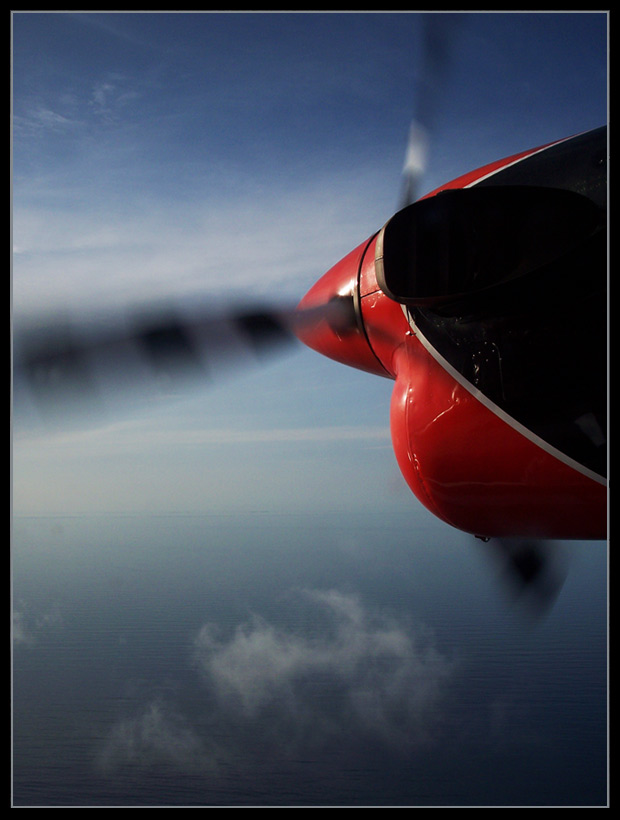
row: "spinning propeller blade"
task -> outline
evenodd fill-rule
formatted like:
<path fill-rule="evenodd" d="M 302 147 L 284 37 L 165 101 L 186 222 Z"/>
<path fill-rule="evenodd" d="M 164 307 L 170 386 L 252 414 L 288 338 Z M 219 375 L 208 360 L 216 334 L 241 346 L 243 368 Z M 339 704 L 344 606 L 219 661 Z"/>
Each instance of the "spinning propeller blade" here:
<path fill-rule="evenodd" d="M 77 410 L 91 414 L 105 411 L 122 412 L 125 404 L 181 393 L 194 386 L 212 383 L 243 366 L 250 366 L 268 355 L 289 350 L 308 326 L 325 319 L 330 327 L 345 331 L 352 326 L 351 305 L 345 298 L 306 310 L 262 308 L 238 309 L 217 316 L 207 307 L 195 306 L 189 311 L 166 306 L 162 308 L 138 308 L 123 315 L 112 312 L 91 318 L 45 315 L 14 330 L 14 393 L 18 402 L 24 395 L 44 418 L 60 420 Z M 448 61 L 450 26 L 442 15 L 422 14 L 421 66 L 415 112 L 405 164 L 403 202 L 408 204 L 417 198 L 421 178 L 426 166 L 426 149 Z"/>
<path fill-rule="evenodd" d="M 410 126 L 403 170 L 402 188 L 399 203 L 399 210 L 417 201 L 421 193 L 421 186 L 428 163 L 428 157 L 436 123 L 436 112 L 443 98 L 450 61 L 454 23 L 441 14 L 421 14 L 420 67 L 416 87 L 416 93 L 413 117 Z"/>
<path fill-rule="evenodd" d="M 136 308 L 121 315 L 117 312 L 91 317 L 70 318 L 56 315 L 43 315 L 24 324 L 14 331 L 14 383 L 16 400 L 29 402 L 44 420 L 62 421 L 64 416 L 79 413 L 91 415 L 123 412 L 126 407 L 163 397 L 181 396 L 193 388 L 217 383 L 240 369 L 254 366 L 268 358 L 292 350 L 306 324 L 324 320 L 337 324 L 345 320 L 346 304 L 333 303 L 308 309 L 273 309 L 260 306 L 216 314 L 206 306 L 187 308 Z"/>
<path fill-rule="evenodd" d="M 566 579 L 568 568 L 568 556 L 560 544 L 527 539 L 512 539 L 503 538 L 490 540 L 487 545 L 492 558 L 495 562 L 502 582 L 516 602 L 526 608 L 528 613 L 536 617 L 542 617 L 550 611 L 560 593 Z"/>

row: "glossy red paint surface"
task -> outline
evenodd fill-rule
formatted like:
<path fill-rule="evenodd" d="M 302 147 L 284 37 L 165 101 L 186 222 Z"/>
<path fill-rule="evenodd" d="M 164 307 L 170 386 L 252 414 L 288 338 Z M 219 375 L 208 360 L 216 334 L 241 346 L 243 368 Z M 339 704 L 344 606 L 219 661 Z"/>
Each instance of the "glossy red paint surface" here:
<path fill-rule="evenodd" d="M 399 350 L 396 361 L 397 377 L 392 397 L 390 419 L 394 450 L 402 473 L 417 498 L 438 517 L 457 528 L 481 536 L 521 536 L 562 539 L 598 539 L 606 537 L 606 487 L 563 462 L 518 431 L 482 403 L 437 363 L 413 334 Z"/>

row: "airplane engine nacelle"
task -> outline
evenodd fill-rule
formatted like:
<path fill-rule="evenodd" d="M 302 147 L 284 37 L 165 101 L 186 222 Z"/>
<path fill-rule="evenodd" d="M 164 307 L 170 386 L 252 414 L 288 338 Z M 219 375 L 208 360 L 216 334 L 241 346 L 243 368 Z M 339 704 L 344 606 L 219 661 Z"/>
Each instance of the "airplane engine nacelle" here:
<path fill-rule="evenodd" d="M 434 514 L 454 527 L 484 537 L 520 537 L 566 539 L 605 539 L 607 534 L 606 375 L 607 234 L 606 227 L 606 132 L 604 128 L 507 158 L 467 175 L 398 212 L 384 227 L 325 274 L 300 303 L 301 312 L 319 307 L 316 320 L 301 326 L 297 335 L 309 347 L 342 363 L 395 380 L 390 419 L 394 450 L 402 474 L 417 498 Z"/>
<path fill-rule="evenodd" d="M 433 359 L 413 332 L 397 358 L 398 373 L 392 397 L 390 419 L 394 451 L 401 471 L 410 488 L 422 504 L 438 517 L 458 529 L 484 537 L 527 537 L 561 539 L 600 539 L 606 537 L 606 514 L 607 494 L 605 484 L 577 470 L 485 405 Z"/>

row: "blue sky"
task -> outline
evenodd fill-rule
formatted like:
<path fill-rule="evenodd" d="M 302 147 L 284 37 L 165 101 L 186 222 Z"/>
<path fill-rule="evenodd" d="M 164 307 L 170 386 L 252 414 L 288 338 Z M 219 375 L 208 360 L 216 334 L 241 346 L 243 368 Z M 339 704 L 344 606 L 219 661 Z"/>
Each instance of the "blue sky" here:
<path fill-rule="evenodd" d="M 417 14 L 127 14 L 13 14 L 13 306 L 15 317 L 48 306 L 61 306 L 79 315 L 102 305 L 118 306 L 135 299 L 207 299 L 218 305 L 254 300 L 294 304 L 321 274 L 383 224 L 396 207 L 408 128 L 419 76 L 419 22 Z M 16 415 L 14 443 L 14 510 L 19 513 L 43 513 L 329 509 L 414 509 L 420 521 L 429 521 L 400 478 L 391 449 L 388 426 L 390 382 L 350 370 L 302 349 L 260 370 L 244 371 L 213 389 L 193 391 L 185 402 L 157 404 L 101 422 L 49 432 L 22 426 Z M 603 124 L 607 116 L 607 16 L 603 13 L 469 13 L 444 17 L 452 28 L 451 67 L 438 100 L 432 152 L 424 187 L 428 189 L 496 158 Z"/>

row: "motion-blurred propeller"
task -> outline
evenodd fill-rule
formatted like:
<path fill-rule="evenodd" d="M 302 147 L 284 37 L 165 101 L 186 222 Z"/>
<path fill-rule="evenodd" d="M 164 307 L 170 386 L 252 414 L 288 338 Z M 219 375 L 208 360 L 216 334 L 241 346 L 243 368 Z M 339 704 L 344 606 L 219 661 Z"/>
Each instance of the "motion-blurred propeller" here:
<path fill-rule="evenodd" d="M 424 175 L 426 171 L 431 143 L 435 132 L 437 111 L 443 100 L 450 62 L 455 23 L 443 14 L 421 14 L 420 48 L 419 53 L 420 61 L 417 81 L 413 116 L 409 131 L 403 171 L 402 189 L 399 202 L 399 210 L 411 204 L 419 198 Z"/>
<path fill-rule="evenodd" d="M 157 398 L 179 396 L 194 388 L 214 384 L 245 368 L 251 367 L 268 358 L 292 350 L 305 326 L 323 319 L 336 326 L 350 322 L 348 303 L 333 302 L 304 310 L 255 307 L 217 313 L 204 306 L 145 308 L 75 318 L 56 314 L 41 315 L 22 324 L 14 330 L 14 394 L 19 409 L 26 403 L 40 420 L 58 422 L 80 414 L 91 417 L 118 413 Z"/>
<path fill-rule="evenodd" d="M 537 617 L 543 617 L 551 610 L 564 585 L 568 570 L 568 556 L 563 546 L 555 542 L 545 542 L 531 539 L 509 538 L 489 540 L 486 545 L 498 571 L 502 582 L 516 603 L 526 608 L 528 614 Z"/>
<path fill-rule="evenodd" d="M 124 407 L 160 396 L 176 395 L 194 386 L 216 382 L 243 366 L 249 366 L 271 354 L 290 349 L 300 331 L 323 318 L 337 333 L 346 333 L 357 325 L 351 300 L 345 297 L 311 309 L 243 308 L 217 315 L 207 307 L 192 305 L 190 309 L 141 307 L 124 312 L 112 311 L 88 318 L 45 314 L 14 329 L 14 395 L 19 407 L 21 401 L 33 406 L 36 415 L 44 420 L 64 421 L 66 415 L 123 412 Z M 411 127 L 404 172 L 403 205 L 413 202 L 419 196 L 419 185 L 426 166 L 428 144 L 448 63 L 452 25 L 443 15 L 421 14 L 421 47 L 415 111 Z"/>

